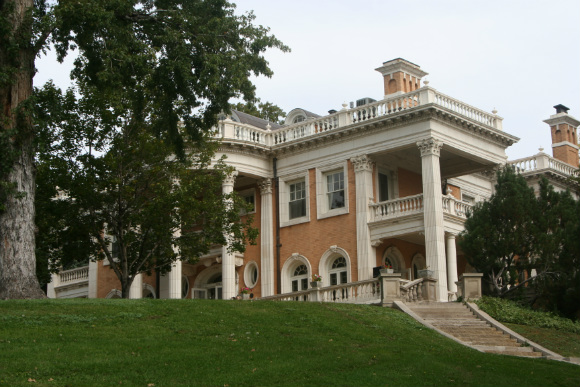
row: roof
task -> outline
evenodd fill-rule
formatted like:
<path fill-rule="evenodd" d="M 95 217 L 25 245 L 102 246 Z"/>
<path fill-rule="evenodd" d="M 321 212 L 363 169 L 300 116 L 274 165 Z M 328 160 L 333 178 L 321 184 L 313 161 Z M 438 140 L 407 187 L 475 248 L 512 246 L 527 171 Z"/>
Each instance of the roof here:
<path fill-rule="evenodd" d="M 282 126 L 277 123 L 273 122 L 257 117 L 251 115 L 237 110 L 232 110 L 232 114 L 237 119 L 233 119 L 239 122 L 257 127 L 266 130 L 269 123 L 272 130 L 276 130 Z"/>

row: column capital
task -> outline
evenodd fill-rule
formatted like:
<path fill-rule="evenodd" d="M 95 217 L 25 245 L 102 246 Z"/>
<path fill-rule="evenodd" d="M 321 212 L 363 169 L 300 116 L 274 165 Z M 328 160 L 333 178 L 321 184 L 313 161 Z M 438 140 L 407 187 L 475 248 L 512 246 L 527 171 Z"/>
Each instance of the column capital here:
<path fill-rule="evenodd" d="M 440 156 L 440 150 L 443 145 L 443 142 L 435 138 L 431 137 L 430 138 L 426 138 L 416 143 L 420 151 L 422 157 L 430 155 L 434 155 L 438 157 Z"/>
<path fill-rule="evenodd" d="M 457 235 L 457 234 L 450 232 L 445 232 L 445 235 L 447 239 L 456 239 Z"/>
<path fill-rule="evenodd" d="M 238 171 L 236 170 L 235 169 L 232 173 L 228 174 L 224 177 L 223 184 L 224 185 L 228 185 L 233 186 L 235 182 L 235 180 L 238 174 Z"/>
<path fill-rule="evenodd" d="M 266 178 L 259 182 L 258 184 L 261 194 L 261 195 L 272 194 L 272 181 L 270 178 Z"/>
<path fill-rule="evenodd" d="M 354 167 L 355 172 L 372 171 L 374 163 L 367 154 L 363 154 L 351 158 L 350 160 Z"/>

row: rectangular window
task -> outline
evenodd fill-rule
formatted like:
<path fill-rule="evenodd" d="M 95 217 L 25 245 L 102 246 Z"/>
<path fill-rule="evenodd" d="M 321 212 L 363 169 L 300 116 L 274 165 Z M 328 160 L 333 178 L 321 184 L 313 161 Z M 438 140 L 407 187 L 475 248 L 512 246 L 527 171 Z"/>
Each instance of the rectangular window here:
<path fill-rule="evenodd" d="M 301 181 L 289 185 L 290 192 L 289 203 L 289 219 L 293 219 L 301 217 L 306 216 L 306 189 L 305 182 Z"/>
<path fill-rule="evenodd" d="M 327 175 L 327 190 L 329 210 L 330 209 L 342 208 L 345 207 L 344 177 L 344 171 L 337 172 Z"/>
<path fill-rule="evenodd" d="M 337 281 L 337 273 L 331 273 L 330 276 L 330 283 L 331 287 L 332 285 L 336 285 L 338 284 Z"/>
<path fill-rule="evenodd" d="M 378 174 L 379 186 L 379 201 L 381 202 L 389 200 L 388 187 L 388 177 L 386 174 L 380 173 Z"/>

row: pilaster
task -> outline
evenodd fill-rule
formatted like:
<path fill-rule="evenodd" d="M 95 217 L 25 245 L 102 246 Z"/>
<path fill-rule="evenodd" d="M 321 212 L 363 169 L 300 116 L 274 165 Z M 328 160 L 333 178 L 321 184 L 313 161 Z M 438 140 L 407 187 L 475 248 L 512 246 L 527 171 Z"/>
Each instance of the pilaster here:
<path fill-rule="evenodd" d="M 272 185 L 271 179 L 264 179 L 259 183 L 259 187 L 261 195 L 261 268 L 261 293 L 262 297 L 274 295 L 274 241 L 273 210 Z"/>
<path fill-rule="evenodd" d="M 424 216 L 425 238 L 426 258 L 427 267 L 434 271 L 437 282 L 437 297 L 438 301 L 448 301 L 447 290 L 447 277 L 445 247 L 444 222 L 442 203 L 441 180 L 440 165 L 439 161 L 441 148 L 444 143 L 434 138 L 427 138 L 417 142 L 421 155 L 422 161 L 422 174 L 423 194 Z"/>
<path fill-rule="evenodd" d="M 368 227 L 368 223 L 370 219 L 369 200 L 373 199 L 372 179 L 372 175 L 374 163 L 367 155 L 359 155 L 351 159 L 355 173 L 356 211 L 357 241 L 358 281 L 372 278 L 372 269 L 375 265 L 376 257 L 376 248 L 372 246 L 370 238 L 370 232 Z"/>

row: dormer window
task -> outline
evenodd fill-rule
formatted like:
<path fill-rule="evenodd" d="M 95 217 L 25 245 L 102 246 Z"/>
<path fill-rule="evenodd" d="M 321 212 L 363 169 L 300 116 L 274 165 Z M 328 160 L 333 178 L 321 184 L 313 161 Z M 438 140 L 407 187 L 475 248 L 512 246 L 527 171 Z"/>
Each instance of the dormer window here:
<path fill-rule="evenodd" d="M 298 123 L 306 120 L 306 117 L 304 116 L 298 116 L 294 118 L 293 123 Z"/>

